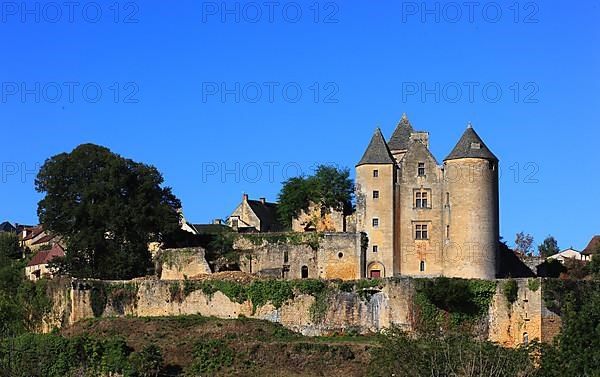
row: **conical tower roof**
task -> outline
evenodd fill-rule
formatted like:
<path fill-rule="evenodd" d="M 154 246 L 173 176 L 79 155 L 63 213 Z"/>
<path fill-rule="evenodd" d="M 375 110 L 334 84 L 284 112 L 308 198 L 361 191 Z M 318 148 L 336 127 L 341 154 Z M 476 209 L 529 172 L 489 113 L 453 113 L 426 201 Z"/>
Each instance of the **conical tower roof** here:
<path fill-rule="evenodd" d="M 411 135 L 414 131 L 413 127 L 407 117 L 406 113 L 404 113 L 394 132 L 390 138 L 388 145 L 390 150 L 407 150 L 410 144 L 410 139 Z"/>
<path fill-rule="evenodd" d="M 493 154 L 469 123 L 467 128 L 452 151 L 443 161 L 464 158 L 479 158 L 494 161 L 498 161 L 497 157 Z"/>
<path fill-rule="evenodd" d="M 387 145 L 382 134 L 381 130 L 377 128 L 363 156 L 360 161 L 356 166 L 368 164 L 394 164 L 395 162 Z"/>

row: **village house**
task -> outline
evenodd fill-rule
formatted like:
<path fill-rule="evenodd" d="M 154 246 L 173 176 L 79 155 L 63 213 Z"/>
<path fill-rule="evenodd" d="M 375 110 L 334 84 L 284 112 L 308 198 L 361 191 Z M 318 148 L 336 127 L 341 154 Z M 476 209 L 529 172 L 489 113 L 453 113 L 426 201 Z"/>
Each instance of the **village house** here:
<path fill-rule="evenodd" d="M 548 261 L 557 260 L 562 264 L 564 264 L 566 259 L 581 260 L 585 260 L 584 255 L 580 252 L 572 248 L 568 248 L 558 253 L 548 257 L 547 259 Z"/>
<path fill-rule="evenodd" d="M 582 252 L 583 260 L 590 261 L 595 253 L 600 251 L 600 235 L 594 235 L 586 247 Z"/>
<path fill-rule="evenodd" d="M 243 194 L 241 202 L 227 219 L 228 226 L 241 233 L 266 232 L 273 232 L 282 231 L 283 227 L 278 218 L 276 203 L 267 202 L 265 198 L 261 198 L 258 200 L 250 200 L 247 194 Z"/>
<path fill-rule="evenodd" d="M 62 246 L 58 243 L 54 243 L 50 249 L 38 251 L 27 265 L 25 268 L 25 272 L 27 279 L 35 281 L 43 277 L 51 278 L 53 276 L 53 272 L 48 268 L 48 264 L 55 258 L 65 256 L 65 252 Z"/>
<path fill-rule="evenodd" d="M 12 224 L 7 221 L 6 221 L 0 224 L 0 232 L 15 233 L 16 233 L 16 229 Z"/>

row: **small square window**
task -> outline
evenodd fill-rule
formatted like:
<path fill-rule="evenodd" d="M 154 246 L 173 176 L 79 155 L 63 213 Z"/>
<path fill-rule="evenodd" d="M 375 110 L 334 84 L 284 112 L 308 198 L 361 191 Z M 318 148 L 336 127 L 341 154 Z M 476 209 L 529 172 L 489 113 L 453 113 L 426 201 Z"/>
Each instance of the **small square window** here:
<path fill-rule="evenodd" d="M 379 176 L 379 172 L 376 168 L 374 171 L 373 169 L 373 177 L 377 177 Z"/>
<path fill-rule="evenodd" d="M 373 245 L 372 250 L 375 254 L 376 253 L 378 252 L 378 247 L 377 245 Z"/>
<path fill-rule="evenodd" d="M 379 226 L 379 219 L 377 218 L 373 218 L 372 221 L 372 226 L 375 228 Z"/>
<path fill-rule="evenodd" d="M 379 197 L 379 191 L 373 191 L 373 194 L 372 192 L 373 199 L 378 199 Z"/>
<path fill-rule="evenodd" d="M 425 176 L 425 163 L 421 162 L 419 162 L 418 165 L 418 176 Z"/>

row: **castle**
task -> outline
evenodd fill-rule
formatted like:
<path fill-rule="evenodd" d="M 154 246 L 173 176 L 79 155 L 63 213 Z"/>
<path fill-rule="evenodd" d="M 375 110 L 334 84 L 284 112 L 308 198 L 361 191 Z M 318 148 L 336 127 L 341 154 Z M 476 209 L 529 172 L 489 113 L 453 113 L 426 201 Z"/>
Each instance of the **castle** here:
<path fill-rule="evenodd" d="M 421 131 L 415 131 L 405 113 L 387 143 L 378 127 L 375 132 L 363 156 L 356 166 L 356 231 L 367 233 L 369 243 L 365 253 L 366 277 L 413 276 L 441 276 L 488 279 L 495 279 L 497 272 L 497 254 L 499 235 L 498 160 L 474 130 L 470 124 L 454 148 L 440 166 L 429 149 L 429 133 Z"/>

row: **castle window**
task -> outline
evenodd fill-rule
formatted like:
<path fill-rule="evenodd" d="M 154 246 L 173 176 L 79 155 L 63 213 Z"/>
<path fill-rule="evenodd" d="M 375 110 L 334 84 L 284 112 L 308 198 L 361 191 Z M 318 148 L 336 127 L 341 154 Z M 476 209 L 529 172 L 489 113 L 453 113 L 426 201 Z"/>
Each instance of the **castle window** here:
<path fill-rule="evenodd" d="M 379 219 L 377 218 L 373 218 L 372 221 L 372 225 L 375 229 L 376 228 L 379 226 Z"/>
<path fill-rule="evenodd" d="M 301 278 L 304 279 L 308 278 L 309 274 L 308 276 L 308 267 L 306 266 L 302 266 L 301 269 Z"/>
<path fill-rule="evenodd" d="M 446 238 L 449 239 L 450 237 L 449 238 L 450 232 L 450 225 L 446 225 Z"/>
<path fill-rule="evenodd" d="M 284 258 L 284 263 L 288 263 L 289 261 L 289 255 L 288 251 L 284 251 L 284 255 L 283 260 Z"/>
<path fill-rule="evenodd" d="M 450 196 L 449 192 L 446 192 L 446 206 L 449 206 L 450 202 Z"/>
<path fill-rule="evenodd" d="M 425 163 L 419 161 L 417 170 L 418 176 L 425 176 Z"/>
<path fill-rule="evenodd" d="M 425 263 L 426 262 L 422 261 L 420 263 L 420 271 L 423 272 L 425 271 Z"/>
<path fill-rule="evenodd" d="M 377 178 L 379 176 L 379 172 L 376 168 L 374 171 L 373 169 L 373 177 Z"/>
<path fill-rule="evenodd" d="M 378 247 L 377 245 L 373 245 L 372 250 L 375 254 L 376 253 L 378 252 Z"/>
<path fill-rule="evenodd" d="M 428 203 L 428 192 L 424 190 L 420 190 L 415 192 L 415 207 L 418 208 L 429 208 Z"/>
<path fill-rule="evenodd" d="M 379 197 L 379 191 L 373 191 L 373 194 L 372 192 L 373 199 L 378 199 Z"/>
<path fill-rule="evenodd" d="M 416 224 L 415 227 L 415 239 L 420 240 L 424 240 L 428 239 L 428 225 L 426 224 Z"/>

